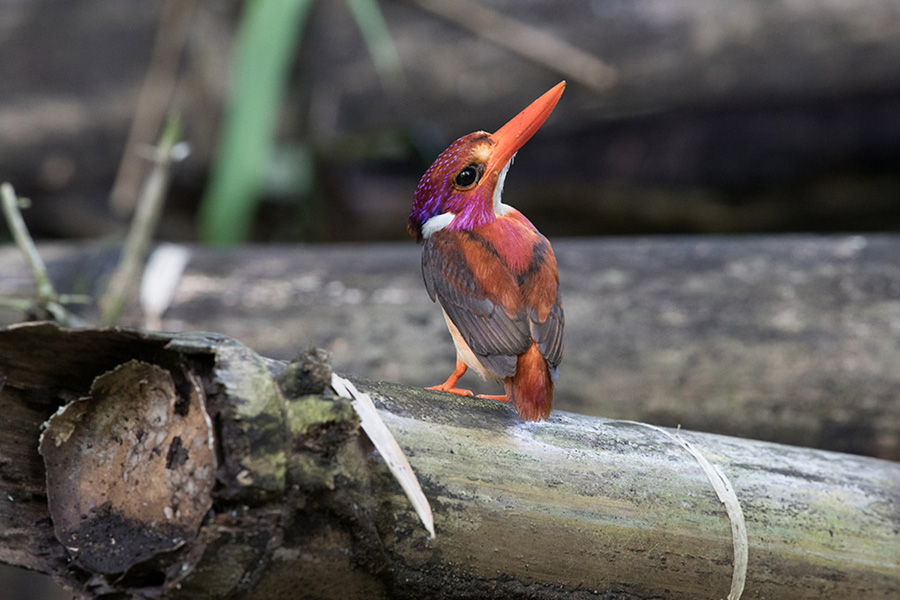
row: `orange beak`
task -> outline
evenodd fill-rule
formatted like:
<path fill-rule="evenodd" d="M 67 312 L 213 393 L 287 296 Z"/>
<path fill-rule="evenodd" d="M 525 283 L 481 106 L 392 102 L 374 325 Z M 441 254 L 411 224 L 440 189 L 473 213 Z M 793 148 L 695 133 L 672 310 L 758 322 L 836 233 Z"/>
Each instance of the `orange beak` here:
<path fill-rule="evenodd" d="M 495 145 L 486 167 L 487 172 L 499 172 L 524 144 L 533 136 L 546 120 L 554 109 L 566 86 L 566 82 L 562 81 L 538 98 L 507 123 L 490 136 Z"/>

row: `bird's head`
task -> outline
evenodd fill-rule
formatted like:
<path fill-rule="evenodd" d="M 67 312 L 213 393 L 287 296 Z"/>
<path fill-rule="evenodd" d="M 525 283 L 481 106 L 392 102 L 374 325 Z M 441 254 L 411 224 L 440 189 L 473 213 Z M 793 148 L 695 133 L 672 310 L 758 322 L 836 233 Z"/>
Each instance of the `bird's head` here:
<path fill-rule="evenodd" d="M 408 222 L 408 231 L 419 240 L 430 237 L 435 231 L 446 228 L 453 230 L 472 230 L 492 221 L 504 211 L 501 196 L 506 174 L 515 154 L 541 126 L 553 110 L 565 88 L 564 80 L 549 90 L 493 134 L 481 131 L 469 134 L 458 139 L 439 155 L 420 180 Z"/>

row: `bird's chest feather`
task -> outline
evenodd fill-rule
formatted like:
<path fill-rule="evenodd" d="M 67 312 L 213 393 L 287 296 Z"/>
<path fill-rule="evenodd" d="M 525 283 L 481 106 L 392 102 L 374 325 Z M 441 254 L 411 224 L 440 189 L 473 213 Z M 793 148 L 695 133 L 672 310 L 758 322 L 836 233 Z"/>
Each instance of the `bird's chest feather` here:
<path fill-rule="evenodd" d="M 544 239 L 523 216 L 516 212 L 514 216 L 502 216 L 481 227 L 466 233 L 461 239 L 466 262 L 472 269 L 477 279 L 482 280 L 500 276 L 498 271 L 503 270 L 517 280 L 534 266 L 536 250 Z"/>
<path fill-rule="evenodd" d="M 528 271 L 534 261 L 535 248 L 543 237 L 532 227 L 516 218 L 503 216 L 472 232 L 491 245 L 500 261 L 512 274 L 517 276 Z"/>

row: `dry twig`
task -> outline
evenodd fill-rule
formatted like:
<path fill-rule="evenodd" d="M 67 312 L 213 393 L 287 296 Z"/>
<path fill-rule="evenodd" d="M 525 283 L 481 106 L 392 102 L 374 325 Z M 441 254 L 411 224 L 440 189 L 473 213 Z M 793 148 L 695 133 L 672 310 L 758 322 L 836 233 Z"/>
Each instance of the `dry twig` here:
<path fill-rule="evenodd" d="M 567 78 L 583 84 L 597 91 L 606 92 L 617 84 L 618 70 L 593 55 L 574 47 L 548 32 L 513 19 L 471 0 L 410 0 L 415 4 L 428 11 L 455 23 L 496 44 L 500 45 L 562 74 Z"/>
<path fill-rule="evenodd" d="M 0 200 L 3 212 L 15 242 L 21 251 L 35 278 L 36 288 L 34 299 L 27 300 L 26 308 L 36 303 L 39 311 L 48 314 L 58 323 L 64 326 L 79 326 L 84 324 L 83 320 L 69 312 L 64 305 L 68 303 L 87 302 L 88 298 L 78 295 L 61 295 L 57 293 L 47 272 L 46 266 L 37 249 L 21 214 L 20 205 L 24 200 L 17 197 L 11 183 L 5 182 L 0 187 Z"/>
<path fill-rule="evenodd" d="M 144 161 L 138 149 L 143 145 L 150 145 L 163 123 L 174 93 L 179 61 L 186 36 L 187 24 L 197 0 L 167 0 L 163 6 L 150 64 L 139 95 L 134 117 L 110 197 L 110 206 L 119 215 L 130 214 L 136 204 L 139 187 L 145 171 Z"/>
<path fill-rule="evenodd" d="M 171 162 L 183 159 L 186 155 L 187 146 L 178 142 L 181 128 L 176 119 L 172 119 L 167 125 L 153 154 L 154 166 L 144 186 L 138 206 L 128 234 L 119 264 L 110 281 L 106 291 L 100 300 L 101 320 L 104 324 L 111 325 L 117 324 L 127 302 L 136 294 L 142 264 L 160 216 L 168 188 Z"/>

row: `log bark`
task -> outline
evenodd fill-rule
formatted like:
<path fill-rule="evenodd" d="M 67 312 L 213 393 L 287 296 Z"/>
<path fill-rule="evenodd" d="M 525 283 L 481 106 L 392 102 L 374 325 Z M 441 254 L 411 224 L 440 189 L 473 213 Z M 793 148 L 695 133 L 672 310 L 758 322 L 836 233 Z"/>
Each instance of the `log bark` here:
<path fill-rule="evenodd" d="M 566 352 L 555 399 L 563 410 L 900 460 L 900 415 L 895 401 L 900 379 L 900 236 L 721 237 L 554 240 L 567 319 Z M 163 323 L 164 329 L 216 331 L 239 339 L 265 356 L 288 360 L 310 343 L 332 351 L 337 368 L 371 378 L 424 386 L 442 382 L 453 368 L 454 350 L 438 308 L 429 301 L 421 280 L 420 247 L 410 244 L 269 247 L 217 250 L 195 247 Z M 41 247 L 59 291 L 91 291 L 115 263 L 115 249 L 66 245 Z M 30 294 L 32 281 L 16 250 L 0 248 L 0 292 Z M 480 392 L 499 393 L 493 386 L 465 380 Z M 140 312 L 132 308 L 129 324 L 141 324 Z M 5 323 L 21 319 L 20 313 L 6 313 Z"/>
<path fill-rule="evenodd" d="M 46 323 L 0 330 L 0 368 L 5 384 L 0 393 L 0 498 L 0 562 L 45 571 L 86 595 L 211 598 L 374 597 L 411 598 L 513 597 L 718 598 L 727 595 L 732 576 L 731 523 L 696 460 L 662 432 L 638 424 L 558 412 L 543 424 L 522 424 L 508 405 L 474 398 L 459 398 L 394 384 L 359 380 L 357 384 L 375 398 L 380 414 L 408 456 L 434 509 L 437 537 L 430 541 L 387 469 L 361 437 L 349 403 L 322 390 L 329 371 L 315 354 L 291 365 L 265 359 L 232 340 L 211 334 L 163 335 L 124 330 L 61 330 Z M 900 593 L 900 465 L 889 461 L 700 433 L 678 432 L 729 477 L 745 515 L 749 546 L 746 597 L 813 598 L 891 598 Z M 78 429 L 90 419 L 56 421 L 77 406 L 108 416 L 113 407 L 99 401 L 109 389 L 132 389 L 129 420 L 171 402 L 183 420 L 200 409 L 185 399 L 196 399 L 209 416 L 215 445 L 216 486 L 190 488 L 212 500 L 209 514 L 169 548 L 134 554 L 125 572 L 111 573 L 84 558 L 91 548 L 61 542 L 59 505 L 74 502 L 77 495 L 59 494 L 53 476 L 45 478 L 46 446 L 81 435 L 94 435 L 94 454 L 129 443 L 126 435 L 96 428 Z M 168 513 L 117 520 L 122 501 L 112 497 L 102 510 L 87 508 L 83 520 L 96 526 L 115 521 L 125 536 L 118 543 L 139 543 L 126 534 L 171 519 Z M 195 450 L 163 437 L 143 448 L 150 463 L 156 455 L 170 472 L 191 464 Z M 112 384 L 109 378 L 142 364 L 146 389 Z M 114 483 L 151 497 L 164 482 L 121 478 Z M 42 443 L 43 460 L 37 449 L 41 423 L 53 416 Z M 109 483 L 100 478 L 87 488 L 93 494 Z M 175 385 L 149 384 L 168 375 Z"/>

